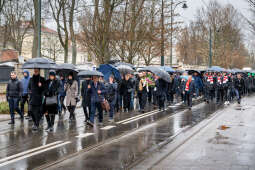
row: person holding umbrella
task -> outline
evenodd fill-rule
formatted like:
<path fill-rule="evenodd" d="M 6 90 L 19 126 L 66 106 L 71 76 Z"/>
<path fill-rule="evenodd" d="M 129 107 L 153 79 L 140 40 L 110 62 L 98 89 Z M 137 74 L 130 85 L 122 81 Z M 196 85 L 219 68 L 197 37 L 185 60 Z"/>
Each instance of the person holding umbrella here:
<path fill-rule="evenodd" d="M 88 86 L 88 92 L 90 93 L 91 97 L 91 108 L 90 117 L 89 115 L 90 120 L 89 124 L 93 126 L 94 124 L 94 120 L 96 109 L 98 110 L 99 121 L 99 125 L 103 125 L 103 109 L 101 103 L 102 103 L 104 99 L 105 101 L 104 97 L 105 91 L 106 93 L 105 87 L 103 83 L 99 82 L 99 76 L 94 75 L 93 77 L 92 75 L 92 81 Z"/>
<path fill-rule="evenodd" d="M 109 122 L 112 123 L 114 122 L 114 117 L 113 119 L 115 108 L 115 107 L 117 99 L 117 95 L 118 85 L 114 80 L 114 76 L 112 74 L 109 78 L 109 82 L 106 84 L 106 88 L 107 92 L 105 96 L 106 96 L 106 98 L 109 102 L 110 106 L 109 115 Z"/>
<path fill-rule="evenodd" d="M 139 73 L 140 80 L 138 84 L 138 95 L 140 108 L 140 112 L 144 113 L 146 111 L 144 110 L 147 102 L 147 94 L 149 89 L 149 85 L 147 80 L 146 77 L 146 72 L 141 72 L 143 73 Z"/>
<path fill-rule="evenodd" d="M 66 108 L 65 103 L 64 105 L 64 101 L 66 94 L 65 89 L 64 91 L 64 86 L 66 82 L 65 78 L 63 74 L 60 74 L 60 85 L 59 100 L 59 115 L 61 118 L 62 114 L 63 109 L 64 110 L 64 114 L 65 114 L 67 109 Z"/>
<path fill-rule="evenodd" d="M 56 72 L 52 70 L 49 73 L 49 78 L 46 82 L 44 94 L 45 98 L 44 103 L 44 112 L 48 125 L 48 126 L 46 129 L 46 131 L 48 131 L 52 132 L 54 128 L 55 114 L 59 113 L 58 112 L 58 96 L 61 89 L 60 83 L 59 80 L 56 79 Z"/>
<path fill-rule="evenodd" d="M 66 105 L 70 114 L 69 119 L 69 121 L 75 120 L 75 116 L 74 112 L 77 104 L 78 96 L 78 83 L 75 79 L 74 81 L 73 73 L 71 71 L 68 76 L 68 79 L 65 85 L 64 84 L 64 88 L 66 93 Z"/>
<path fill-rule="evenodd" d="M 187 99 L 187 104 L 190 110 L 191 110 L 192 104 L 192 100 L 193 96 L 195 93 L 195 84 L 193 80 L 192 81 L 192 76 L 190 75 L 189 74 L 188 79 L 185 84 L 183 91 L 183 92 L 185 96 L 186 101 Z"/>
<path fill-rule="evenodd" d="M 88 89 L 89 91 L 88 86 L 91 82 L 91 78 L 89 77 L 87 77 L 82 83 L 81 91 L 82 101 L 82 105 L 85 117 L 85 121 L 83 122 L 88 123 L 89 121 L 89 116 L 91 113 L 91 95 L 88 91 Z"/>
<path fill-rule="evenodd" d="M 35 131 L 37 131 L 39 127 L 39 123 L 42 117 L 42 110 L 43 96 L 43 92 L 45 89 L 45 80 L 44 78 L 40 76 L 40 69 L 35 68 L 34 71 L 34 73 L 32 77 L 29 82 L 28 88 L 30 100 L 31 110 L 31 114 L 34 125 L 32 129 Z"/>
<path fill-rule="evenodd" d="M 158 95 L 157 100 L 158 98 L 159 111 L 164 110 L 165 110 L 165 101 L 168 88 L 168 86 L 167 82 L 157 76 L 155 76 L 156 78 L 156 85 L 157 97 Z"/>

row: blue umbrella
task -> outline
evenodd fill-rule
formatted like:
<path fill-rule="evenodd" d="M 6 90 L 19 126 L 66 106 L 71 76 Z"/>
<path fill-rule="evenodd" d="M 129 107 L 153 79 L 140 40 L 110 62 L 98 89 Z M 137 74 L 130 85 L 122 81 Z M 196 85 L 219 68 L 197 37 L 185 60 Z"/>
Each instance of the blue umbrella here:
<path fill-rule="evenodd" d="M 102 73 L 103 73 L 105 81 L 109 81 L 109 77 L 112 75 L 114 76 L 117 81 L 121 80 L 121 75 L 118 69 L 117 68 L 110 64 L 101 64 L 97 70 L 101 72 Z"/>

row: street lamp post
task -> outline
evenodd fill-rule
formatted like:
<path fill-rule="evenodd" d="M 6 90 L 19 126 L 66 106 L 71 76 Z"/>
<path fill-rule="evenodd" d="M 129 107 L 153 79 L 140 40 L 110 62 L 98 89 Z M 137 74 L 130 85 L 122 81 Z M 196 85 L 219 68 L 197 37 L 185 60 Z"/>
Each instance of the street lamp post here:
<path fill-rule="evenodd" d="M 184 9 L 188 8 L 187 3 L 186 5 L 186 1 L 182 1 L 177 3 L 173 9 L 173 2 L 174 4 L 173 0 L 171 0 L 171 19 L 170 28 L 171 32 L 170 33 L 170 66 L 172 66 L 173 52 L 173 19 L 174 11 L 178 5 L 183 4 L 182 8 Z"/>
<path fill-rule="evenodd" d="M 38 0 L 38 12 L 37 10 L 38 14 L 37 22 L 38 36 L 38 46 L 37 53 L 37 57 L 41 57 L 41 0 Z"/>
<path fill-rule="evenodd" d="M 161 15 L 161 66 L 164 66 L 164 0 L 162 0 L 162 4 Z"/>
<path fill-rule="evenodd" d="M 212 30 L 213 29 L 209 28 L 209 60 L 208 67 L 211 68 L 212 66 Z"/>

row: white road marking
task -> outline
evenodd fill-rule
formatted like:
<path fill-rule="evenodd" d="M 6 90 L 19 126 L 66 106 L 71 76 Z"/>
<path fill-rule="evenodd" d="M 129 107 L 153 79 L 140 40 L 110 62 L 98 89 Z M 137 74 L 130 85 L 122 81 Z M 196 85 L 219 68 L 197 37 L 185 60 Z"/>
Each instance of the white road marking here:
<path fill-rule="evenodd" d="M 124 122 L 130 120 L 140 117 L 144 115 L 150 114 L 151 113 L 156 111 L 158 110 L 155 110 L 142 114 L 129 118 L 115 123 L 118 124 L 119 124 Z"/>
<path fill-rule="evenodd" d="M 80 134 L 77 136 L 75 137 L 78 138 L 85 138 L 89 136 L 94 135 L 94 133 L 86 133 L 84 134 Z"/>
<path fill-rule="evenodd" d="M 7 165 L 21 160 L 35 155 L 51 150 L 65 145 L 70 143 L 72 142 L 68 141 L 54 146 L 52 146 L 48 148 L 46 148 L 42 150 L 34 152 L 30 154 L 25 155 L 21 157 L 15 158 L 17 159 L 11 159 L 13 160 L 7 161 L 5 162 L 0 164 L 0 167 L 5 166 Z"/>
<path fill-rule="evenodd" d="M 113 126 L 109 125 L 110 126 L 106 126 L 102 128 L 100 129 L 102 130 L 108 130 L 116 127 L 117 126 Z"/>
<path fill-rule="evenodd" d="M 45 145 L 32 149 L 19 153 L 2 159 L 0 159 L 0 162 L 4 162 L 8 160 L 16 158 L 30 153 L 38 150 L 46 148 L 51 146 L 56 145 L 63 142 L 64 141 L 58 141 Z"/>
<path fill-rule="evenodd" d="M 119 140 L 123 138 L 125 138 L 133 135 L 142 131 L 144 131 L 157 125 L 157 123 L 153 123 L 148 125 L 147 125 L 130 133 L 127 134 L 118 139 Z"/>
<path fill-rule="evenodd" d="M 124 122 L 123 124 L 126 124 L 136 121 L 145 117 L 147 117 L 158 113 L 162 111 L 156 111 L 156 112 L 149 114 L 143 116 L 135 119 L 133 119 L 129 121 Z"/>

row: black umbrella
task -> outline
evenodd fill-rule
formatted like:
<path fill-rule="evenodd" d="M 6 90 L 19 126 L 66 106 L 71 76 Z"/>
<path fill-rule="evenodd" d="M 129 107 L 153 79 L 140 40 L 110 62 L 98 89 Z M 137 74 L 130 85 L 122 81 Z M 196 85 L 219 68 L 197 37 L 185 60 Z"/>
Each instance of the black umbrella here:
<path fill-rule="evenodd" d="M 62 63 L 64 64 L 57 64 L 56 66 L 56 70 L 58 71 L 56 71 L 58 75 L 62 75 L 65 76 L 69 74 L 71 72 L 72 72 L 75 78 L 76 78 L 76 77 L 78 73 L 78 71 L 75 65 L 66 63 Z"/>
<path fill-rule="evenodd" d="M 159 77 L 167 82 L 171 82 L 169 74 L 165 71 L 157 67 L 152 66 L 149 66 L 145 67 L 139 70 L 140 72 L 143 71 L 148 71 L 153 73 Z"/>
<path fill-rule="evenodd" d="M 50 59 L 42 57 L 37 57 L 39 58 L 33 58 L 25 62 L 22 67 L 24 69 L 36 69 L 34 68 L 43 69 L 55 69 L 56 67 L 56 65 L 54 61 Z"/>
<path fill-rule="evenodd" d="M 133 74 L 134 72 L 133 68 L 128 65 L 120 65 L 116 67 L 119 71 L 121 74 Z"/>
<path fill-rule="evenodd" d="M 57 64 L 56 70 L 57 69 L 58 70 L 72 70 L 78 72 L 78 71 L 75 65 L 67 63 L 62 63 L 64 64 Z"/>
<path fill-rule="evenodd" d="M 82 71 L 78 73 L 79 78 L 80 77 L 84 77 L 82 78 L 94 76 L 104 77 L 104 75 L 100 72 L 95 70 L 91 71 L 92 70 L 85 70 L 87 71 Z"/>

